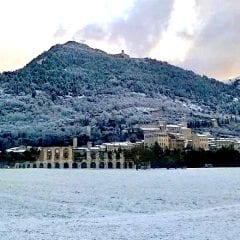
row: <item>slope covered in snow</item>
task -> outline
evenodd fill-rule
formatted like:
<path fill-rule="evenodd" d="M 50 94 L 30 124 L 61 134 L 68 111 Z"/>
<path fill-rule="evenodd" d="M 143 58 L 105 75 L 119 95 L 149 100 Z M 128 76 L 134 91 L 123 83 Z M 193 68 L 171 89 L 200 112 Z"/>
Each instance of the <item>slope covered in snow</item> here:
<path fill-rule="evenodd" d="M 239 186 L 240 178 L 239 169 L 198 169 L 176 170 L 148 170 L 144 171 L 126 170 L 75 170 L 42 170 L 36 169 L 14 170 L 0 170 L 0 216 L 0 239 L 7 240 L 13 239 L 24 240 L 33 239 L 38 240 L 42 239 L 46 240 L 107 239 L 130 239 L 137 240 L 154 239 L 175 240 L 192 239 L 196 240 L 211 239 L 217 240 L 238 239 L 240 234 L 239 223 L 240 206 L 239 202 L 240 190 Z"/>

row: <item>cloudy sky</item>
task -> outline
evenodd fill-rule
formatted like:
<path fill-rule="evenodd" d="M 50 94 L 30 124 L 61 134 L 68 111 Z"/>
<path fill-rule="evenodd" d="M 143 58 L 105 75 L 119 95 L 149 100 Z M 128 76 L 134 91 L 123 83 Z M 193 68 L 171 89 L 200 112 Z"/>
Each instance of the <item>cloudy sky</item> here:
<path fill-rule="evenodd" d="M 12 70 L 22 67 L 33 58 L 57 43 L 63 43 L 70 40 L 75 40 L 106 51 L 110 53 L 117 53 L 123 49 L 133 57 L 150 57 L 165 61 L 221 80 L 235 77 L 240 75 L 240 45 L 240 1 L 232 0 L 104 0 L 0 0 L 0 71 Z"/>

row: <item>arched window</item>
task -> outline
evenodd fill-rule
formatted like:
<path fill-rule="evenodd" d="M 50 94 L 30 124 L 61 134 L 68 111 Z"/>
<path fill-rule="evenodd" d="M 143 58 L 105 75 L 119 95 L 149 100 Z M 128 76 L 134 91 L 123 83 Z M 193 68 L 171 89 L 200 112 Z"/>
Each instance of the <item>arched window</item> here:
<path fill-rule="evenodd" d="M 78 164 L 74 162 L 72 165 L 72 168 L 77 169 L 78 168 Z"/>
<path fill-rule="evenodd" d="M 64 165 L 65 170 L 67 168 L 69 168 L 69 164 L 65 162 Z"/>
<path fill-rule="evenodd" d="M 113 168 L 113 163 L 112 162 L 108 162 L 108 168 L 111 169 Z"/>
<path fill-rule="evenodd" d="M 111 160 L 112 160 L 113 154 L 110 150 L 108 153 L 108 159 Z"/>
<path fill-rule="evenodd" d="M 91 162 L 90 167 L 91 168 L 96 168 L 96 163 L 95 162 Z"/>
<path fill-rule="evenodd" d="M 60 149 L 58 148 L 56 149 L 55 150 L 55 160 L 59 160 L 60 158 Z"/>
<path fill-rule="evenodd" d="M 133 163 L 131 162 L 129 162 L 129 168 L 132 169 L 133 167 Z"/>
<path fill-rule="evenodd" d="M 119 169 L 121 168 L 121 163 L 119 162 L 116 163 L 116 168 Z"/>
<path fill-rule="evenodd" d="M 91 159 L 94 160 L 96 159 L 96 152 L 95 151 L 91 151 Z"/>
<path fill-rule="evenodd" d="M 49 149 L 47 151 L 47 160 L 51 160 L 52 156 L 52 151 L 53 150 Z"/>
<path fill-rule="evenodd" d="M 102 160 L 104 160 L 104 153 L 105 152 L 101 151 L 99 153 L 99 158 Z"/>
<path fill-rule="evenodd" d="M 120 158 L 120 154 L 119 150 L 116 154 L 116 159 L 119 160 Z"/>
<path fill-rule="evenodd" d="M 105 166 L 104 162 L 100 162 L 99 167 L 99 168 L 103 169 Z"/>
<path fill-rule="evenodd" d="M 60 164 L 59 163 L 55 163 L 55 168 L 60 168 Z"/>
<path fill-rule="evenodd" d="M 69 155 L 69 151 L 66 147 L 63 152 L 63 155 L 64 159 L 68 159 Z"/>
<path fill-rule="evenodd" d="M 81 168 L 87 168 L 87 163 L 86 162 L 82 162 L 81 164 Z"/>

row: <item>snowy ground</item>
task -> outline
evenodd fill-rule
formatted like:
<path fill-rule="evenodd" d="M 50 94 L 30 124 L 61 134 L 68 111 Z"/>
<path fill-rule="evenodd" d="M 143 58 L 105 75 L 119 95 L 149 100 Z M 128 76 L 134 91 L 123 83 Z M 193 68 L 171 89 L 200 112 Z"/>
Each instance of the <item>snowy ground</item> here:
<path fill-rule="evenodd" d="M 158 239 L 181 240 L 185 239 L 202 240 L 217 240 L 221 239 L 238 240 L 240 236 L 240 169 L 198 169 L 176 170 L 143 170 L 139 171 L 129 170 L 58 170 L 34 169 L 0 170 L 0 239 L 23 240 L 37 240 L 108 239 L 124 239 L 139 240 Z"/>

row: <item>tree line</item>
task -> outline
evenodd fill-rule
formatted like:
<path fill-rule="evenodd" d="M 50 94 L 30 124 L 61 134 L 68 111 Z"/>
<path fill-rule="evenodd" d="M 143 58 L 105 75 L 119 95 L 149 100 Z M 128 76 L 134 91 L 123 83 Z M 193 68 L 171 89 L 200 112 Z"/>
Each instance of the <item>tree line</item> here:
<path fill-rule="evenodd" d="M 137 147 L 130 150 L 124 150 L 123 152 L 126 160 L 134 161 L 136 165 L 146 165 L 146 163 L 150 163 L 151 168 L 186 168 L 184 167 L 193 168 L 199 168 L 207 166 L 220 167 L 240 167 L 240 153 L 232 147 L 224 147 L 219 149 L 206 151 L 202 149 L 198 150 L 189 149 L 181 150 L 168 150 L 170 149 L 163 150 L 157 142 L 154 146 L 148 147 Z M 39 154 L 40 153 L 37 148 L 33 148 L 29 151 L 26 151 L 22 153 L 18 153 L 2 151 L 0 155 L 0 167 L 8 166 L 13 167 L 15 163 L 28 161 L 31 162 L 35 162 Z M 122 152 L 121 148 L 118 152 Z"/>
<path fill-rule="evenodd" d="M 156 144 L 151 147 L 140 147 L 125 151 L 125 157 L 128 159 L 133 159 L 135 163 L 140 165 L 146 163 L 150 163 L 151 168 L 181 168 L 185 167 L 194 168 L 199 168 L 207 166 L 220 167 L 240 167 L 240 153 L 232 147 L 224 147 L 219 149 L 211 150 L 206 151 L 202 149 L 198 150 L 189 149 L 181 150 L 164 150 L 160 147 L 158 143 L 154 143 Z"/>
<path fill-rule="evenodd" d="M 39 148 L 33 148 L 28 151 L 22 152 L 12 152 L 2 151 L 0 155 L 0 166 L 1 168 L 6 166 L 13 167 L 15 166 L 15 163 L 22 163 L 28 161 L 28 162 L 32 162 L 36 161 L 40 153 L 38 149 Z"/>

